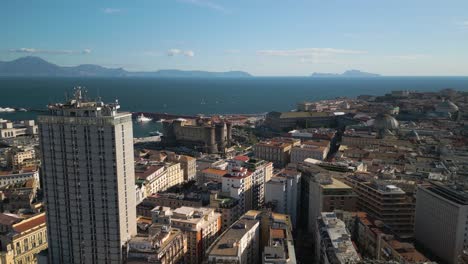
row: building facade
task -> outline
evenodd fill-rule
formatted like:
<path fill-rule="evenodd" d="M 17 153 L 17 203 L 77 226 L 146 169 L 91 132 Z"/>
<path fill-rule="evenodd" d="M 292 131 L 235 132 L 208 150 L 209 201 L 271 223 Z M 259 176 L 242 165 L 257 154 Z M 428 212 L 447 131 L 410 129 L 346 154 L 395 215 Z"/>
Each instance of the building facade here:
<path fill-rule="evenodd" d="M 303 162 L 305 159 L 310 158 L 318 160 L 325 160 L 329 152 L 330 148 L 330 141 L 307 141 L 302 144 L 298 146 L 293 147 L 291 151 L 291 163 L 296 163 Z"/>
<path fill-rule="evenodd" d="M 260 221 L 255 219 L 248 219 L 242 218 L 237 221 L 217 239 L 207 252 L 207 263 L 212 264 L 243 264 L 258 263 L 259 255 L 260 225 Z"/>
<path fill-rule="evenodd" d="M 218 236 L 221 228 L 221 215 L 211 208 L 205 208 L 181 207 L 174 210 L 167 207 L 158 206 L 152 210 L 152 215 L 153 223 L 168 225 L 172 227 L 177 228 L 183 231 L 187 238 L 187 253 L 185 254 L 184 263 L 193 264 L 201 263 L 207 250 Z"/>
<path fill-rule="evenodd" d="M 344 222 L 336 217 L 335 213 L 327 212 L 323 212 L 317 220 L 316 249 L 317 263 L 324 264 L 336 264 L 359 263 L 361 259 L 356 250 L 351 239 L 351 235 L 347 229 Z"/>
<path fill-rule="evenodd" d="M 241 211 L 240 207 L 239 200 L 228 196 L 221 196 L 215 192 L 210 194 L 210 202 L 209 206 L 213 208 L 221 214 L 222 225 L 221 230 L 223 232 L 231 226 L 234 222 L 238 220 L 241 215 Z"/>
<path fill-rule="evenodd" d="M 13 138 L 14 138 L 18 136 L 30 135 L 28 136 L 37 135 L 38 133 L 38 126 L 36 125 L 34 120 L 29 120 L 17 122 L 13 122 L 1 119 L 0 120 L 0 139 Z"/>
<path fill-rule="evenodd" d="M 159 263 L 157 264 L 176 264 L 182 262 L 187 251 L 187 239 L 183 232 L 179 229 L 164 225 L 156 224 L 152 224 L 148 229 L 148 234 L 139 235 L 131 239 L 128 244 L 128 254 L 126 262 L 128 264 Z"/>
<path fill-rule="evenodd" d="M 351 228 L 347 229 L 354 233 L 354 241 L 359 248 L 362 256 L 375 261 L 395 261 L 402 264 L 421 263 L 430 263 L 429 259 L 416 249 L 413 244 L 400 240 L 392 234 L 392 232 L 385 227 L 382 222 L 368 217 L 366 213 L 358 212 L 356 215 L 354 223 L 354 229 Z"/>
<path fill-rule="evenodd" d="M 272 208 L 275 213 L 286 214 L 291 216 L 292 225 L 295 229 L 297 223 L 299 214 L 298 213 L 300 206 L 301 184 L 301 173 L 295 170 L 285 169 L 273 177 L 266 183 L 265 190 L 265 202 L 267 206 Z"/>
<path fill-rule="evenodd" d="M 231 143 L 231 133 L 232 127 L 231 123 L 224 121 L 215 122 L 211 120 L 207 120 L 200 118 L 195 120 L 176 119 L 163 122 L 164 135 L 161 142 L 168 146 L 174 146 L 182 144 L 186 146 L 191 146 L 203 152 L 210 153 L 224 153 L 227 147 L 229 147 Z"/>
<path fill-rule="evenodd" d="M 308 205 L 307 225 L 310 232 L 316 232 L 315 228 L 315 224 L 317 217 L 320 217 L 322 212 L 331 212 L 335 210 L 352 211 L 350 212 L 356 211 L 357 207 L 358 196 L 351 187 L 339 180 L 332 177 L 327 171 L 319 170 L 321 171 L 311 175 L 306 175 L 304 181 L 307 186 L 306 191 L 307 192 L 304 196 L 308 200 L 304 202 Z"/>
<path fill-rule="evenodd" d="M 468 246 L 468 195 L 464 190 L 457 189 L 453 186 L 445 186 L 442 184 L 434 182 L 426 186 L 422 185 L 418 187 L 416 201 L 415 234 L 416 241 L 425 248 L 447 263 L 458 263 L 459 259 Z"/>
<path fill-rule="evenodd" d="M 38 167 L 34 166 L 35 167 L 28 168 L 24 168 L 18 171 L 0 171 L 0 187 L 6 186 L 12 184 L 23 182 L 29 179 L 34 178 L 39 184 L 40 180 Z"/>
<path fill-rule="evenodd" d="M 46 205 L 49 248 L 49 263 L 121 263 L 125 254 L 123 248 L 129 239 L 136 234 L 136 214 L 132 119 L 130 113 L 118 113 L 119 103 L 105 104 L 101 101 L 93 102 L 83 97 L 81 89 L 77 88 L 73 99 L 63 104 L 49 104 L 49 115 L 38 116 L 41 144 L 45 201 Z"/>
<path fill-rule="evenodd" d="M 291 138 L 274 138 L 269 140 L 258 143 L 254 146 L 254 154 L 256 158 L 264 160 L 273 162 L 275 167 L 284 167 L 290 162 L 291 158 L 291 149 L 295 146 L 300 146 L 300 140 Z"/>
<path fill-rule="evenodd" d="M 357 206 L 359 211 L 365 212 L 370 216 L 385 223 L 394 233 L 403 238 L 413 237 L 414 233 L 415 202 L 413 197 L 407 194 L 401 189 L 394 185 L 390 185 L 382 181 L 374 180 L 369 174 L 356 174 L 346 177 L 346 183 L 353 188 L 358 195 L 358 201 Z"/>
<path fill-rule="evenodd" d="M 6 215 L 0 215 L 0 224 L 1 228 L 0 235 L 0 246 L 1 250 L 0 255 L 0 263 L 5 264 L 30 264 L 37 263 L 36 254 L 43 250 L 47 249 L 48 245 L 47 240 L 47 235 L 46 218 L 45 213 L 41 213 L 24 220 L 23 220 Z"/>

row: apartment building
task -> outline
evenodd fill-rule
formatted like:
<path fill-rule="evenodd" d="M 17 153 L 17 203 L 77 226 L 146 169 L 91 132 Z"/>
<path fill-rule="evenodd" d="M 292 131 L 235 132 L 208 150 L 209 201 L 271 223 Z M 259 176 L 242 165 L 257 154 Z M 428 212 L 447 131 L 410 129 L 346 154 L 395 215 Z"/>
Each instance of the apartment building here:
<path fill-rule="evenodd" d="M 201 263 L 205 255 L 205 252 L 218 236 L 221 229 L 221 215 L 211 208 L 205 208 L 181 207 L 173 210 L 168 207 L 164 207 L 158 206 L 152 210 L 152 215 L 153 223 L 167 225 L 169 225 L 174 228 L 177 228 L 183 231 L 187 238 L 187 252 L 185 255 L 184 262 L 190 264 L 196 264 Z"/>
<path fill-rule="evenodd" d="M 373 179 L 372 175 L 360 173 L 346 177 L 345 182 L 354 189 L 358 196 L 357 209 L 366 213 L 377 220 L 381 221 L 391 229 L 394 233 L 403 238 L 413 237 L 414 233 L 415 201 L 413 196 L 406 193 L 400 188 L 394 185 L 389 184 L 384 181 Z"/>
<path fill-rule="evenodd" d="M 0 263 L 5 264 L 30 264 L 37 263 L 36 254 L 48 247 L 47 238 L 46 218 L 45 213 L 41 213 L 23 220 L 13 215 L 0 214 Z"/>
<path fill-rule="evenodd" d="M 275 167 L 284 167 L 290 162 L 291 156 L 291 151 L 294 146 L 300 146 L 300 140 L 291 138 L 274 138 L 267 141 L 263 141 L 254 145 L 254 154 L 257 159 L 259 159 L 273 162 Z"/>
<path fill-rule="evenodd" d="M 136 234 L 136 205 L 132 118 L 130 113 L 122 113 L 117 110 L 121 107 L 118 103 L 105 104 L 101 101 L 91 101 L 86 98 L 81 88 L 77 88 L 72 99 L 65 103 L 49 104 L 47 115 L 38 116 L 40 136 L 45 201 L 47 213 L 49 263 L 122 263 L 125 253 L 123 249 L 129 239 Z"/>

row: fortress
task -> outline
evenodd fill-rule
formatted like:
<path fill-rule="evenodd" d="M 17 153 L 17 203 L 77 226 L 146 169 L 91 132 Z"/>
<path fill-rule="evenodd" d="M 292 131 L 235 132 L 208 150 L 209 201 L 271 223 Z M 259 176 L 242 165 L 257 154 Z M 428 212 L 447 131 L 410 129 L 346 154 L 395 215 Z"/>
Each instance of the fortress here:
<path fill-rule="evenodd" d="M 162 143 L 167 146 L 174 146 L 183 145 L 192 147 L 202 152 L 213 154 L 214 153 L 225 153 L 225 149 L 231 145 L 232 132 L 232 124 L 225 120 L 218 118 L 208 118 L 210 119 L 199 118 L 192 120 L 180 119 L 163 121 L 163 132 Z"/>

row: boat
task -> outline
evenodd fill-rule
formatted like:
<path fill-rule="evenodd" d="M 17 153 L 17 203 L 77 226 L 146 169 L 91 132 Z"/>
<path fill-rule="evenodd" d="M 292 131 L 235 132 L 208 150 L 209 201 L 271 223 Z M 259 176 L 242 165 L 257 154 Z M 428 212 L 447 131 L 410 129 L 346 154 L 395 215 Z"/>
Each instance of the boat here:
<path fill-rule="evenodd" d="M 152 136 L 162 136 L 163 134 L 161 132 L 157 131 L 153 131 L 148 133 Z"/>
<path fill-rule="evenodd" d="M 153 120 L 152 118 L 144 116 L 143 114 L 142 114 L 138 116 L 137 119 L 138 122 L 148 122 Z"/>
<path fill-rule="evenodd" d="M 0 107 L 0 112 L 15 112 L 15 109 L 7 107 L 5 108 Z"/>

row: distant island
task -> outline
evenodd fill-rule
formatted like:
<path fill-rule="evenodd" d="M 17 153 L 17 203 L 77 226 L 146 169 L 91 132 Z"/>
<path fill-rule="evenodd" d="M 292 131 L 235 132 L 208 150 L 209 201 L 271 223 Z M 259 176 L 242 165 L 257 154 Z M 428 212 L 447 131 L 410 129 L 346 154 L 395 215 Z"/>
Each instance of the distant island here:
<path fill-rule="evenodd" d="M 341 74 L 327 73 L 319 73 L 315 72 L 309 77 L 318 77 L 322 78 L 325 77 L 381 77 L 381 75 L 373 73 L 364 72 L 359 70 L 348 70 Z"/>
<path fill-rule="evenodd" d="M 181 78 L 185 77 L 200 78 L 238 78 L 253 77 L 249 73 L 241 71 L 216 72 L 202 71 L 167 70 L 160 70 L 152 72 L 135 72 L 127 71 L 122 68 L 108 68 L 97 65 L 89 64 L 68 67 L 64 66 L 60 66 L 49 62 L 39 57 L 31 56 L 27 56 L 11 61 L 0 61 L 0 76 L 7 77 L 159 77 L 163 78 L 168 77 L 174 77 Z"/>

